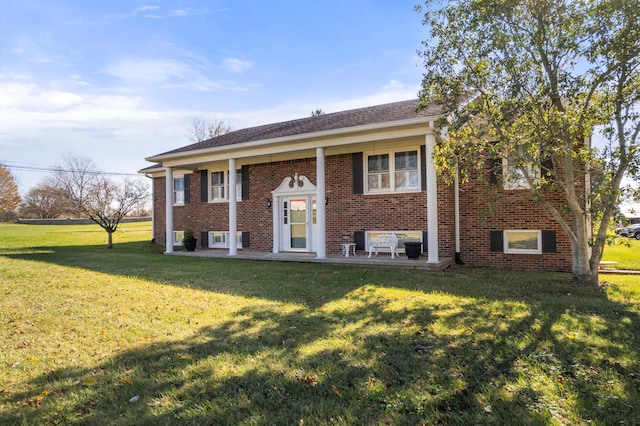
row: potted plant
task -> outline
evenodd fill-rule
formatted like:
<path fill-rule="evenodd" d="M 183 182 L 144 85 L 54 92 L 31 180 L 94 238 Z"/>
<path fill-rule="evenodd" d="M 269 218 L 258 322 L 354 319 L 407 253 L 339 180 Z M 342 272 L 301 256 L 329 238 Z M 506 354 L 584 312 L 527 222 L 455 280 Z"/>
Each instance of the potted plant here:
<path fill-rule="evenodd" d="M 419 259 L 421 248 L 422 243 L 417 241 L 407 241 L 405 242 L 404 243 L 405 252 L 406 254 L 408 259 L 415 259 L 413 260 Z"/>
<path fill-rule="evenodd" d="M 195 251 L 197 240 L 194 235 L 194 233 L 192 229 L 188 228 L 184 230 L 183 239 L 183 245 L 187 251 Z"/>

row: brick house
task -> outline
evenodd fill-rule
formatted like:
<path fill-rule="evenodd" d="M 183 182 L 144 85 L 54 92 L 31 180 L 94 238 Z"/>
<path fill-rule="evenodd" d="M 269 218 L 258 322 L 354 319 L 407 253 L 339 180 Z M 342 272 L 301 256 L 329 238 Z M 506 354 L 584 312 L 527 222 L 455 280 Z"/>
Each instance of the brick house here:
<path fill-rule="evenodd" d="M 180 243 L 184 229 L 194 229 L 202 250 L 226 249 L 229 255 L 238 255 L 238 250 L 313 253 L 320 259 L 341 252 L 343 243 L 355 243 L 358 250 L 365 250 L 372 239 L 381 234 L 397 235 L 400 254 L 406 241 L 421 241 L 427 263 L 441 264 L 456 260 L 465 264 L 526 269 L 567 271 L 571 269 L 570 243 L 558 224 L 550 219 L 530 196 L 528 189 L 482 185 L 474 181 L 466 184 L 446 184 L 439 180 L 430 156 L 440 137 L 434 126 L 443 111 L 434 105 L 416 114 L 417 100 L 411 100 L 270 124 L 240 130 L 146 158 L 155 164 L 139 171 L 153 178 L 154 239 L 170 252 Z"/>

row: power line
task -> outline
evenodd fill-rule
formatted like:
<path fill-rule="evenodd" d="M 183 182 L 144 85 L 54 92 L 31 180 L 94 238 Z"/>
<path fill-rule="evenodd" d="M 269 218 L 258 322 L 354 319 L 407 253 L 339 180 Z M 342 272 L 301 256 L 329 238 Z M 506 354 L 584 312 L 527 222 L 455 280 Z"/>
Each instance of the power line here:
<path fill-rule="evenodd" d="M 82 171 L 48 166 L 39 165 L 31 163 L 25 163 L 3 160 L 0 163 L 2 165 L 9 170 L 38 172 L 44 172 L 49 173 L 53 172 L 72 173 L 77 173 Z M 140 176 L 139 174 L 135 173 L 112 172 L 96 171 L 90 171 L 85 173 L 99 175 L 122 176 Z"/>

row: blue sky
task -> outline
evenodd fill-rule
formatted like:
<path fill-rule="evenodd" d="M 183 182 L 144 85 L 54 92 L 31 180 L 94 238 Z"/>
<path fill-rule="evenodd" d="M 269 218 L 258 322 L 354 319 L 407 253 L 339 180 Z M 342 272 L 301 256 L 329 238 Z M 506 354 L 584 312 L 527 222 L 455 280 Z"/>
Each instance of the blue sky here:
<path fill-rule="evenodd" d="M 132 173 L 148 165 L 143 158 L 190 143 L 186 135 L 194 118 L 225 121 L 235 129 L 308 116 L 318 107 L 327 113 L 417 97 L 423 71 L 417 53 L 426 34 L 420 15 L 412 9 L 417 0 L 284 1 L 204 0 L 131 1 L 119 0 L 2 0 L 0 19 L 0 161 L 11 167 L 22 194 L 43 180 L 46 173 L 20 170 L 24 166 L 48 167 L 59 161 L 66 152 L 91 157 L 105 172 Z"/>

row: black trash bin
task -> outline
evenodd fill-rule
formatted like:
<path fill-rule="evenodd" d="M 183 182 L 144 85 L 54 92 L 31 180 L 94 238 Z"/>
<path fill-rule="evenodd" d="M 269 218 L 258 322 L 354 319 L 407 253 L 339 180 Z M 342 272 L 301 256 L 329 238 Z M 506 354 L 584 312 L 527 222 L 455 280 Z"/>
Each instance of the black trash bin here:
<path fill-rule="evenodd" d="M 422 243 L 420 242 L 416 242 L 412 241 L 410 242 L 406 242 L 404 243 L 405 251 L 406 254 L 409 259 L 413 259 L 415 260 L 419 259 L 419 257 L 421 253 L 421 249 Z"/>

